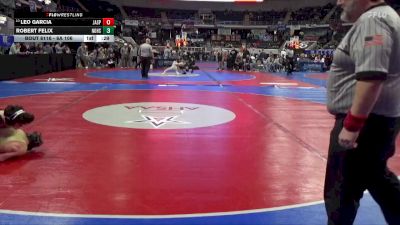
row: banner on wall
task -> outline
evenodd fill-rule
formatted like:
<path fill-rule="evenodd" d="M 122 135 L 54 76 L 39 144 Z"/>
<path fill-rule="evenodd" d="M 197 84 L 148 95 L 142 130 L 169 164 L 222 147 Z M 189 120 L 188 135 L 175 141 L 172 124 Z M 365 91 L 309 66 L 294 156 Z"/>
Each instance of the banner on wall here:
<path fill-rule="evenodd" d="M 231 35 L 231 31 L 232 32 L 230 28 L 219 28 L 218 31 L 218 35 Z"/>
<path fill-rule="evenodd" d="M 298 67 L 299 65 L 299 70 L 303 72 L 324 72 L 324 63 L 314 62 L 299 62 Z"/>
<path fill-rule="evenodd" d="M 252 34 L 257 35 L 265 35 L 266 31 L 266 29 L 253 29 L 251 30 Z"/>
<path fill-rule="evenodd" d="M 304 53 L 308 55 L 315 55 L 319 54 L 317 55 L 331 56 L 333 55 L 335 50 L 333 49 L 320 49 L 318 50 L 305 50 Z"/>
<path fill-rule="evenodd" d="M 124 20 L 125 25 L 130 26 L 137 26 L 135 27 L 139 26 L 139 21 L 137 20 L 131 20 L 128 19 Z"/>
<path fill-rule="evenodd" d="M 277 29 L 277 30 L 281 31 L 285 31 L 287 28 L 285 24 L 280 24 L 276 27 Z"/>
<path fill-rule="evenodd" d="M 286 42 L 285 45 L 287 47 L 291 47 L 298 50 L 305 50 L 310 47 L 315 43 L 317 42 L 313 41 L 300 41 L 296 38 L 291 38 L 291 40 Z"/>
<path fill-rule="evenodd" d="M 204 42 L 204 39 L 202 38 L 191 38 L 190 41 L 194 43 L 197 42 Z"/>
<path fill-rule="evenodd" d="M 0 46 L 2 47 L 6 47 L 6 48 L 10 47 L 13 43 L 14 41 L 14 37 L 10 35 L 0 35 Z"/>

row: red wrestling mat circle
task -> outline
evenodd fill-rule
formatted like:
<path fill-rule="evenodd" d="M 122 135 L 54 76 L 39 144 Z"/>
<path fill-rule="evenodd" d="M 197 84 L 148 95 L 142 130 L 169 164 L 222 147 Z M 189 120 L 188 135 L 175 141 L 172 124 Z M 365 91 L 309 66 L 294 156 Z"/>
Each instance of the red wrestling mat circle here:
<path fill-rule="evenodd" d="M 324 105 L 275 97 L 245 94 L 219 93 L 199 91 L 121 91 L 75 92 L 0 99 L 0 104 L 15 103 L 23 105 L 36 115 L 37 120 L 25 129 L 42 131 L 45 143 L 40 152 L 0 164 L 1 209 L 44 212 L 89 214 L 148 215 L 223 212 L 276 207 L 322 200 L 322 193 L 328 137 L 333 121 L 326 111 Z M 234 113 L 235 117 L 231 120 L 221 124 L 206 127 L 183 129 L 135 129 L 104 125 L 91 122 L 82 117 L 85 112 L 99 107 L 136 102 L 176 103 L 203 105 L 220 108 Z M 205 111 L 204 116 L 195 114 L 198 120 L 208 120 Z"/>

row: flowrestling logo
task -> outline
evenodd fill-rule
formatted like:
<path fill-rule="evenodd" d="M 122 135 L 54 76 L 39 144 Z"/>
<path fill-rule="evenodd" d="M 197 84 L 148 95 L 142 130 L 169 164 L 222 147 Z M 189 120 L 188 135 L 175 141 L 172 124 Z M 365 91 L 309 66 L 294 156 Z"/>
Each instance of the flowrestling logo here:
<path fill-rule="evenodd" d="M 83 118 L 91 122 L 103 125 L 128 128 L 141 129 L 187 129 L 213 126 L 227 123 L 236 118 L 235 114 L 231 111 L 218 107 L 206 105 L 186 103 L 164 102 L 139 102 L 137 103 L 130 103 L 104 106 L 92 109 L 87 111 L 83 114 Z"/>

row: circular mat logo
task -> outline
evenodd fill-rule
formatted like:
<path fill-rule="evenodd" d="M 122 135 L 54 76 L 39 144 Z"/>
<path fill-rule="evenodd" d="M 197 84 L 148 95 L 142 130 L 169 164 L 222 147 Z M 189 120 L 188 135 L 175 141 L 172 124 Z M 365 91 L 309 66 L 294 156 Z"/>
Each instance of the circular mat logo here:
<path fill-rule="evenodd" d="M 163 102 L 140 102 L 136 103 L 130 103 L 104 106 L 92 109 L 87 111 L 83 114 L 83 118 L 91 122 L 109 126 L 140 129 L 184 129 L 205 127 L 218 125 L 230 122 L 236 117 L 234 113 L 225 109 L 213 106 L 187 103 Z"/>

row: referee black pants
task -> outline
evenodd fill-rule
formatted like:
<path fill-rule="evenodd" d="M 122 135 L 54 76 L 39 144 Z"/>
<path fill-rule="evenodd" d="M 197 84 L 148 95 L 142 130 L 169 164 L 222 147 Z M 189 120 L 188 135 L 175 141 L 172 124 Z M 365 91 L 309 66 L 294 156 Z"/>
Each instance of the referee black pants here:
<path fill-rule="evenodd" d="M 295 67 L 294 62 L 294 58 L 292 58 L 288 57 L 287 64 L 288 62 L 288 68 L 287 72 L 288 74 L 292 74 L 292 73 L 294 70 L 294 65 Z"/>
<path fill-rule="evenodd" d="M 148 78 L 148 71 L 149 73 L 152 58 L 148 57 L 141 57 L 141 72 L 142 78 Z"/>
<path fill-rule="evenodd" d="M 400 126 L 400 118 L 390 118 L 377 115 L 371 114 L 368 119 L 364 127 L 360 132 L 357 148 L 346 150 L 338 144 L 338 136 L 343 127 L 343 123 L 345 115 L 337 115 L 334 127 L 331 132 L 324 191 L 325 206 L 327 212 L 329 225 L 349 225 L 353 224 L 359 206 L 359 202 L 362 197 L 365 190 L 368 190 L 372 197 L 380 206 L 386 220 L 391 225 L 400 225 L 400 184 L 396 175 L 390 171 L 387 165 L 388 159 L 394 155 L 396 138 L 399 132 Z"/>

